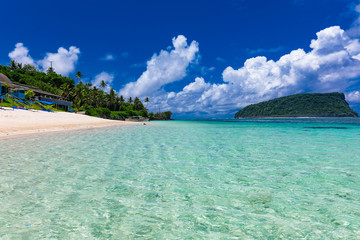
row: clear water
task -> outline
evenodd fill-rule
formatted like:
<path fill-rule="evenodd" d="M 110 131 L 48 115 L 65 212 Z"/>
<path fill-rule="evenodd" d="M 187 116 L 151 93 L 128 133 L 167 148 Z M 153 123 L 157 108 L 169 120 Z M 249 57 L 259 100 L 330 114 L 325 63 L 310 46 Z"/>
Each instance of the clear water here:
<path fill-rule="evenodd" d="M 360 239 L 360 119 L 258 119 L 254 120 L 210 121 L 186 121 L 154 122 L 146 126 L 120 127 L 0 140 L 0 239 L 225 239 Z"/>

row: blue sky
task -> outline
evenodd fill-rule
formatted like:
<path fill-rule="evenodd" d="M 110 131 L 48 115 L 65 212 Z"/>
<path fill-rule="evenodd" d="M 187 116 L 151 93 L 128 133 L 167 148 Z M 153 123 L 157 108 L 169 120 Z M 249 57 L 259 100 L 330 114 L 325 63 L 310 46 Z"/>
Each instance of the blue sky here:
<path fill-rule="evenodd" d="M 151 97 L 150 109 L 172 110 L 175 117 L 232 117 L 237 110 L 249 104 L 293 93 L 342 91 L 355 109 L 360 111 L 360 51 L 359 38 L 360 34 L 359 1 L 345 0 L 290 0 L 268 1 L 263 0 L 179 1 L 111 1 L 107 0 L 99 1 L 6 1 L 1 6 L 0 64 L 7 65 L 11 58 L 21 62 L 34 64 L 41 70 L 46 70 L 50 61 L 54 61 L 55 71 L 73 77 L 78 69 L 84 74 L 84 81 L 96 84 L 105 79 L 116 91 L 125 96 Z"/>

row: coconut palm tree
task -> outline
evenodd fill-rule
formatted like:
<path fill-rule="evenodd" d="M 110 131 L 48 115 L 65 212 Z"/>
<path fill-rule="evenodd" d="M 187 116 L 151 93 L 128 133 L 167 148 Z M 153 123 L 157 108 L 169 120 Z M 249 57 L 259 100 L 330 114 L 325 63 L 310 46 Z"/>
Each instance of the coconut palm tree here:
<path fill-rule="evenodd" d="M 146 108 L 147 108 L 149 102 L 150 102 L 148 97 L 145 98 Z"/>
<path fill-rule="evenodd" d="M 144 107 L 142 103 L 138 97 L 136 97 L 134 101 L 134 109 L 137 110 L 143 110 L 144 108 Z"/>
<path fill-rule="evenodd" d="M 11 60 L 10 63 L 9 67 L 10 67 L 11 70 L 15 70 L 18 69 L 18 65 L 16 61 L 15 60 Z"/>
<path fill-rule="evenodd" d="M 114 104 L 115 104 L 116 96 L 115 90 L 111 88 L 110 91 L 109 96 L 108 94 L 109 102 L 109 106 L 110 108 L 113 107 Z M 115 108 L 111 108 L 113 109 Z"/>
<path fill-rule="evenodd" d="M 69 98 L 71 94 L 74 89 L 67 83 L 64 83 L 60 88 L 62 91 L 61 95 L 67 99 L 69 99 Z"/>
<path fill-rule="evenodd" d="M 79 71 L 78 70 L 75 76 L 77 82 L 78 84 L 78 79 L 84 78 L 83 77 L 83 76 L 81 72 Z"/>
<path fill-rule="evenodd" d="M 121 111 L 121 108 L 122 106 L 125 101 L 125 100 L 122 95 L 121 95 L 119 99 L 120 104 L 119 111 Z"/>
<path fill-rule="evenodd" d="M 92 102 L 93 106 L 98 107 L 98 100 L 97 102 L 98 98 L 98 90 L 95 85 L 92 89 Z"/>
<path fill-rule="evenodd" d="M 100 87 L 102 88 L 103 92 L 104 90 L 107 85 L 105 81 L 103 80 L 101 80 Z"/>

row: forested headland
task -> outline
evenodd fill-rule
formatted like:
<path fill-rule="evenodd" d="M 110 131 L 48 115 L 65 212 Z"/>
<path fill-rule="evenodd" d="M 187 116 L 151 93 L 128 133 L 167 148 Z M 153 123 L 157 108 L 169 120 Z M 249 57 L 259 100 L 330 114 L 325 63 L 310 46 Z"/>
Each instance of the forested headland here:
<path fill-rule="evenodd" d="M 336 93 L 318 93 L 298 94 L 274 99 L 264 102 L 247 106 L 236 113 L 234 118 L 249 118 L 272 117 L 358 117 L 358 113 L 351 109 L 348 103 L 346 102 L 344 94 L 335 92 Z"/>

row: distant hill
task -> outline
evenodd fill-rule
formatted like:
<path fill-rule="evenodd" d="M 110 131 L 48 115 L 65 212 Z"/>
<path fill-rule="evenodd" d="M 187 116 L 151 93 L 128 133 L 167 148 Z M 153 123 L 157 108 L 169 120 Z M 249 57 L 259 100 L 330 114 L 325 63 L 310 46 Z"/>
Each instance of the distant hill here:
<path fill-rule="evenodd" d="M 344 93 L 324 93 L 300 94 L 292 95 L 250 105 L 242 109 L 235 114 L 235 118 L 248 118 L 271 117 L 358 117 L 358 113 L 351 109 L 345 99 Z"/>

